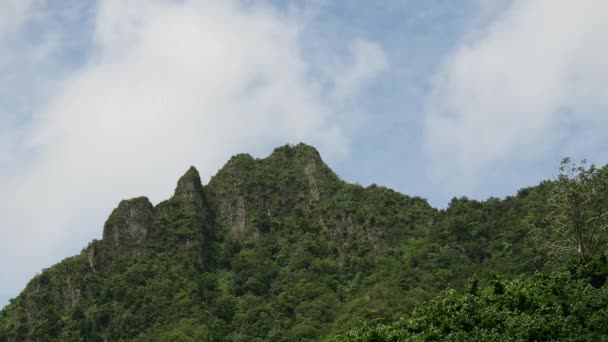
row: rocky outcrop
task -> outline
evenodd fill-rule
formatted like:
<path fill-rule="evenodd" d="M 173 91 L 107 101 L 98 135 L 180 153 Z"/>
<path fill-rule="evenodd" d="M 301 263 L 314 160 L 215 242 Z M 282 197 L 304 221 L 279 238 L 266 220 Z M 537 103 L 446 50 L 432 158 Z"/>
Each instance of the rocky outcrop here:
<path fill-rule="evenodd" d="M 256 238 L 268 230 L 273 218 L 289 216 L 297 210 L 309 214 L 318 207 L 323 200 L 335 195 L 336 189 L 341 181 L 323 161 L 319 153 L 314 147 L 304 144 L 288 145 L 277 148 L 266 158 L 256 159 L 247 154 L 236 155 L 213 177 L 205 188 L 217 220 L 220 225 L 235 238 L 241 241 L 250 237 Z"/>
<path fill-rule="evenodd" d="M 320 197 L 320 192 L 317 177 L 316 179 L 315 174 L 317 167 L 315 159 L 311 159 L 309 163 L 304 167 L 304 173 L 307 177 L 309 188 L 309 192 L 312 200 L 319 201 Z"/>
<path fill-rule="evenodd" d="M 175 197 L 184 199 L 188 201 L 192 201 L 202 212 L 206 216 L 210 216 L 210 211 L 205 196 L 199 173 L 194 166 L 191 166 L 183 176 L 179 179 L 174 195 Z"/>
<path fill-rule="evenodd" d="M 103 234 L 103 241 L 111 245 L 115 248 L 133 247 L 142 245 L 146 239 L 150 232 L 153 220 L 152 213 L 153 206 L 146 197 L 139 197 L 133 199 L 121 201 L 118 207 L 112 213 L 105 224 Z"/>

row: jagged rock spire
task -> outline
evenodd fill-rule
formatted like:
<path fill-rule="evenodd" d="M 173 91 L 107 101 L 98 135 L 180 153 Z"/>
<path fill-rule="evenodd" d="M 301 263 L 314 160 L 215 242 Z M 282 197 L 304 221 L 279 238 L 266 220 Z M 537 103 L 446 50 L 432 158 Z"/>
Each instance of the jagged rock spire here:
<path fill-rule="evenodd" d="M 193 165 L 187 171 L 178 181 L 174 196 L 180 198 L 193 201 L 197 206 L 205 212 L 209 211 L 208 210 L 203 188 L 201 182 L 200 176 L 197 170 Z"/>
<path fill-rule="evenodd" d="M 104 225 L 103 240 L 110 242 L 115 246 L 127 246 L 140 245 L 146 238 L 152 223 L 152 205 L 146 196 L 121 201 L 118 207 L 112 213 Z"/>

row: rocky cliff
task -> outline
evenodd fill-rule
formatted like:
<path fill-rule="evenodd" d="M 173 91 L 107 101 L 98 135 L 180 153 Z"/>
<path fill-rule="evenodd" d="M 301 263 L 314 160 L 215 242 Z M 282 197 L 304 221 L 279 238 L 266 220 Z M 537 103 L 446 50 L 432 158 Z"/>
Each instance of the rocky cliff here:
<path fill-rule="evenodd" d="M 543 262 L 530 257 L 530 244 L 523 223 L 527 214 L 541 211 L 545 194 L 542 187 L 530 189 L 520 196 L 485 202 L 455 199 L 448 210 L 438 211 L 421 198 L 406 196 L 375 184 L 367 188 L 343 182 L 324 162 L 316 149 L 308 145 L 281 146 L 263 160 L 244 154 L 234 156 L 204 187 L 196 169 L 192 167 L 179 179 L 173 197 L 154 206 L 144 197 L 121 201 L 105 223 L 101 240 L 94 240 L 79 254 L 44 270 L 30 281 L 22 293 L 0 312 L 0 341 L 143 340 L 232 340 L 239 341 L 320 339 L 364 321 L 393 320 L 408 314 L 415 304 L 428 298 L 448 286 L 462 286 L 469 275 L 489 273 L 507 263 L 516 264 L 507 273 L 534 272 Z"/>

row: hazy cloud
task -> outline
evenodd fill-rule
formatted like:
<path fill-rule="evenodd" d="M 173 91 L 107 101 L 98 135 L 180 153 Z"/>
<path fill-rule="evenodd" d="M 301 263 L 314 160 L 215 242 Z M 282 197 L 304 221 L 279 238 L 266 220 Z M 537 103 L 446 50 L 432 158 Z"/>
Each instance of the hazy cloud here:
<path fill-rule="evenodd" d="M 379 73 L 387 70 L 389 66 L 388 61 L 381 47 L 376 43 L 365 40 L 358 40 L 352 43 L 351 49 L 353 58 L 353 63 L 337 71 L 337 78 L 335 82 L 334 97 L 337 101 L 348 101 L 352 100 L 351 96 L 355 95 L 371 82 Z"/>
<path fill-rule="evenodd" d="M 0 44 L 11 38 L 14 33 L 18 31 L 20 27 L 26 19 L 28 11 L 31 7 L 33 1 L 29 0 L 5 0 L 0 3 Z"/>
<path fill-rule="evenodd" d="M 295 13 L 287 14 L 269 6 L 230 1 L 207 2 L 193 1 L 138 1 L 104 0 L 98 4 L 92 35 L 93 49 L 87 64 L 54 84 L 55 92 L 36 115 L 36 119 L 19 142 L 31 152 L 32 158 L 10 166 L 18 172 L 0 179 L 0 275 L 5 289 L 14 294 L 34 272 L 63 256 L 75 253 L 92 237 L 100 236 L 103 221 L 120 199 L 144 194 L 157 202 L 170 195 L 178 177 L 191 164 L 196 165 L 206 181 L 233 153 L 247 151 L 258 154 L 268 152 L 270 147 L 288 142 L 304 141 L 316 144 L 328 158 L 339 158 L 347 154 L 351 122 L 336 114 L 343 106 L 329 95 L 334 92 L 323 84 L 346 84 L 341 96 L 351 97 L 373 79 L 375 74 L 385 68 L 380 47 L 370 42 L 355 42 L 353 70 L 333 75 L 329 82 L 315 82 L 300 46 L 300 33 L 303 28 Z M 368 71 L 360 64 L 371 57 L 372 69 Z M 340 81 L 349 75 L 356 79 Z"/>
<path fill-rule="evenodd" d="M 17 34 L 28 17 L 27 15 L 31 7 L 31 1 L 11 0 L 0 2 L 0 167 L 5 164 L 8 164 L 10 153 L 15 147 L 17 132 L 9 128 L 15 126 L 16 117 L 8 112 L 9 102 L 13 108 L 16 102 L 11 90 L 15 82 L 13 68 L 17 63 L 14 55 L 8 52 L 14 49 L 19 44 L 15 42 Z"/>
<path fill-rule="evenodd" d="M 426 115 L 426 146 L 431 158 L 431 169 L 437 179 L 463 187 L 480 186 L 477 176 L 505 164 L 539 157 L 557 149 L 566 153 L 575 153 L 583 145 L 608 143 L 604 132 L 608 127 L 608 82 L 608 22 L 604 19 L 608 10 L 608 2 L 601 0 L 572 1 L 564 0 L 515 0 L 507 6 L 487 25 L 470 33 L 444 61 L 434 80 Z"/>

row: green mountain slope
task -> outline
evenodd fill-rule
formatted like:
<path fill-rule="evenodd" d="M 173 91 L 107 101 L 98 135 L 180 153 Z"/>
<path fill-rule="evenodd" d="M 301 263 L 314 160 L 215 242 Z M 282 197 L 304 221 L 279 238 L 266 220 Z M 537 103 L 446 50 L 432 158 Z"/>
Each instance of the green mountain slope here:
<path fill-rule="evenodd" d="M 363 325 L 331 340 L 335 342 L 366 341 L 502 341 L 608 341 L 608 286 L 594 287 L 580 274 L 565 272 L 556 272 L 549 274 L 538 274 L 507 281 L 499 279 L 492 280 L 490 286 L 479 288 L 478 282 L 472 281 L 466 292 L 460 293 L 453 290 L 446 291 L 433 300 L 418 307 L 409 319 L 404 319 L 391 324 L 381 324 L 373 327 Z M 596 266 L 602 265 L 603 285 L 608 274 L 607 261 L 598 259 Z"/>
<path fill-rule="evenodd" d="M 410 317 L 415 306 L 434 297 L 447 288 L 464 289 L 468 278 L 474 274 L 486 280 L 497 272 L 508 278 L 553 267 L 530 234 L 532 227 L 542 226 L 548 210 L 547 201 L 552 183 L 545 182 L 536 187 L 519 190 L 517 196 L 480 202 L 464 198 L 454 199 L 446 210 L 433 209 L 424 199 L 404 195 L 380 186 L 363 187 L 344 182 L 323 162 L 318 152 L 308 145 L 281 146 L 265 159 L 255 159 L 248 155 L 235 155 L 204 187 L 195 168 L 190 168 L 179 181 L 173 197 L 155 206 L 143 197 L 122 201 L 105 222 L 102 239 L 93 241 L 78 255 L 64 260 L 35 276 L 19 296 L 0 312 L 0 341 L 202 341 L 207 340 L 232 341 L 325 339 L 366 323 L 391 322 Z"/>

